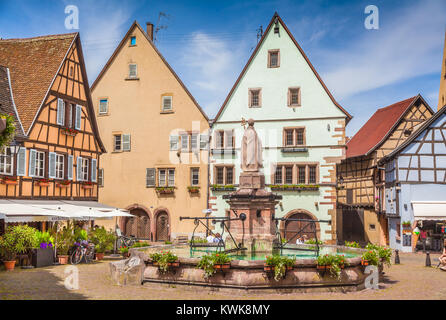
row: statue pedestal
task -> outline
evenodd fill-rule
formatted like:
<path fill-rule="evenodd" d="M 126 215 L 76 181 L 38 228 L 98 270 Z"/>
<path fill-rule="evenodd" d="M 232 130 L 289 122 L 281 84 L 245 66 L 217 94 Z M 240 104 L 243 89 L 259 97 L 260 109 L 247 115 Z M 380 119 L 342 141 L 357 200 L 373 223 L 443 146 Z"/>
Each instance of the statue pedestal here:
<path fill-rule="evenodd" d="M 265 179 L 264 175 L 259 173 L 260 172 L 244 172 L 240 174 L 239 183 L 239 188 L 242 189 L 264 189 L 265 187 Z"/>
<path fill-rule="evenodd" d="M 243 213 L 247 216 L 245 221 L 238 220 L 230 221 L 229 229 L 237 244 L 241 244 L 249 251 L 272 251 L 273 247 L 273 243 L 276 238 L 276 225 L 273 219 L 275 212 L 275 206 L 282 197 L 274 194 L 263 189 L 253 189 L 241 187 L 239 190 L 224 197 L 230 206 L 230 217 L 234 218 Z M 252 177 L 255 183 L 264 183 L 264 176 L 256 175 L 249 174 L 250 178 Z M 236 247 L 230 238 L 226 238 L 226 249 L 232 249 Z M 261 180 L 256 180 L 258 176 Z"/>

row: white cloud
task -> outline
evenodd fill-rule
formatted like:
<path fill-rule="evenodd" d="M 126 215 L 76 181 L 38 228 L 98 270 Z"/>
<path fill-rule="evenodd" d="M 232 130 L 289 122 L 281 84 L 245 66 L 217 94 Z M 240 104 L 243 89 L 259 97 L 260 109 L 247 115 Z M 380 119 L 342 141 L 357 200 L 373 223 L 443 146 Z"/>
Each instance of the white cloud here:
<path fill-rule="evenodd" d="M 355 94 L 389 85 L 420 76 L 438 72 L 440 60 L 437 58 L 441 55 L 444 26 L 444 13 L 446 9 L 445 4 L 439 1 L 423 1 L 418 4 L 404 9 L 395 9 L 392 15 L 385 15 L 381 14 L 379 30 L 364 30 L 363 37 L 341 50 L 329 52 L 325 56 L 327 64 L 332 66 L 330 71 L 326 72 L 322 77 L 330 89 L 334 92 L 335 96 L 344 98 Z"/>

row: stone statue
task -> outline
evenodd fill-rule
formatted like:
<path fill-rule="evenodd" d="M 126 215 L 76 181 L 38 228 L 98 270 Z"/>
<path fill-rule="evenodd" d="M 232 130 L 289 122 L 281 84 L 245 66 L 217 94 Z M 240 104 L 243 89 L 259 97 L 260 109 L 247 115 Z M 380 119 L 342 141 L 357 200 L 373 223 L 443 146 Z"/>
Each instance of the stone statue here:
<path fill-rule="evenodd" d="M 248 127 L 245 131 L 242 139 L 241 150 L 242 159 L 241 160 L 241 167 L 244 172 L 258 172 L 260 168 L 263 168 L 262 151 L 262 145 L 257 133 L 254 128 L 254 120 L 249 118 L 248 123 Z"/>

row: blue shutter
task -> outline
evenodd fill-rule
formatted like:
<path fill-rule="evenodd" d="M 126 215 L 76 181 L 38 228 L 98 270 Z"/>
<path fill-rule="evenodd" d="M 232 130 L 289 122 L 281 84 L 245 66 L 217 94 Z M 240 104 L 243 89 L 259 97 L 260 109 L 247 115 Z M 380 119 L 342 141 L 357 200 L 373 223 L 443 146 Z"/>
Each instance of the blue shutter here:
<path fill-rule="evenodd" d="M 36 150 L 31 149 L 30 152 L 29 172 L 28 176 L 33 177 L 35 176 L 36 166 Z"/>
<path fill-rule="evenodd" d="M 131 138 L 130 134 L 123 134 L 122 137 L 122 150 L 125 151 L 130 151 L 131 149 Z"/>
<path fill-rule="evenodd" d="M 59 98 L 58 97 L 57 104 L 57 124 L 60 125 L 64 125 L 65 111 L 65 104 L 63 100 Z"/>
<path fill-rule="evenodd" d="M 91 181 L 93 182 L 97 182 L 97 160 L 95 159 L 91 159 Z"/>
<path fill-rule="evenodd" d="M 67 166 L 67 179 L 69 180 L 73 180 L 73 157 L 72 155 L 68 155 Z"/>
<path fill-rule="evenodd" d="M 26 148 L 22 147 L 20 147 L 18 152 L 17 155 L 17 176 L 25 176 L 26 174 Z"/>
<path fill-rule="evenodd" d="M 50 179 L 54 179 L 56 176 L 56 153 L 52 152 L 49 152 L 49 171 L 48 176 Z"/>
<path fill-rule="evenodd" d="M 75 120 L 75 129 L 77 130 L 81 130 L 81 118 L 82 106 L 78 105 L 76 105 Z"/>
<path fill-rule="evenodd" d="M 77 157 L 77 165 L 76 172 L 77 170 L 77 175 L 76 177 L 77 181 L 83 181 L 82 178 L 82 159 L 81 157 Z"/>

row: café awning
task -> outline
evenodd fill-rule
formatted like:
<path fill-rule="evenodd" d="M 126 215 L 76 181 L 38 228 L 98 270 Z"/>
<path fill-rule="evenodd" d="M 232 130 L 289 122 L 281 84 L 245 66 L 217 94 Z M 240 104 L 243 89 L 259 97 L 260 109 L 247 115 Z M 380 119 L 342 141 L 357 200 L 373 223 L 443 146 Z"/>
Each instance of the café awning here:
<path fill-rule="evenodd" d="M 412 201 L 411 203 L 413 208 L 414 216 L 414 220 L 446 220 L 446 201 Z"/>

